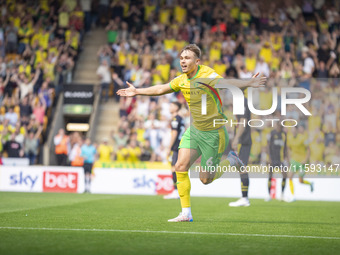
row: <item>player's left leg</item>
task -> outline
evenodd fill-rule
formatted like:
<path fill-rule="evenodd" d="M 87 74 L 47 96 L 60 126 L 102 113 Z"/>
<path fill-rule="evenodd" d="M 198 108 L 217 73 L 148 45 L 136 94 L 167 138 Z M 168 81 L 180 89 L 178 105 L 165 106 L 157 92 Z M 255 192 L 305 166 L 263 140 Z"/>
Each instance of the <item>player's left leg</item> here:
<path fill-rule="evenodd" d="M 305 172 L 302 173 L 304 174 L 299 174 L 299 182 L 302 184 L 310 185 L 311 192 L 315 191 L 314 190 L 314 183 L 312 182 L 310 182 L 306 180 L 304 180 L 304 176 Z"/>
<path fill-rule="evenodd" d="M 229 137 L 227 131 L 225 127 L 219 129 L 205 132 L 201 136 L 198 142 L 199 148 L 202 153 L 201 166 L 201 170 L 199 174 L 201 182 L 204 184 L 208 184 L 220 178 L 228 169 L 231 164 L 231 158 L 221 161 L 221 158 L 228 145 L 229 141 Z"/>
<path fill-rule="evenodd" d="M 202 155 L 200 173 L 200 179 L 203 184 L 208 184 L 218 179 L 226 172 L 230 171 L 231 167 L 236 168 L 236 170 L 240 170 L 240 169 L 243 164 L 235 152 L 230 151 L 227 158 L 221 161 L 222 156 L 228 147 L 229 141 L 229 137 L 227 131 L 225 127 L 219 129 L 210 131 L 206 131 L 200 134 L 200 138 L 196 140 Z"/>
<path fill-rule="evenodd" d="M 296 167 L 295 167 L 298 172 L 299 176 L 299 181 L 301 184 L 305 184 L 310 186 L 311 192 L 313 192 L 314 188 L 314 187 L 313 183 L 310 182 L 306 180 L 304 180 L 305 170 L 305 165 L 295 161 L 295 163 L 294 161 Z"/>

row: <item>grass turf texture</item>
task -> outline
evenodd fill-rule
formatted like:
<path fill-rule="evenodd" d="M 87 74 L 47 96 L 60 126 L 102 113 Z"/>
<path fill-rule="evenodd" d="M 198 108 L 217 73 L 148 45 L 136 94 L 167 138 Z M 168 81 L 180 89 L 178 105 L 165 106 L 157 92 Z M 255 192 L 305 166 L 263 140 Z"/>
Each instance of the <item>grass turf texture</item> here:
<path fill-rule="evenodd" d="M 338 254 L 340 246 L 340 203 L 332 202 L 315 202 L 299 201 L 289 204 L 277 201 L 265 202 L 261 200 L 251 200 L 251 206 L 246 208 L 230 208 L 227 203 L 234 199 L 218 198 L 192 198 L 193 223 L 168 223 L 167 219 L 177 216 L 180 210 L 178 200 L 164 200 L 159 196 L 132 196 L 110 195 L 41 193 L 2 193 L 0 195 L 0 254 L 64 254 L 187 254 Z M 186 233 L 182 232 L 229 233 L 246 234 L 282 235 L 328 237 L 335 237 L 339 239 L 300 238 L 292 237 L 242 236 Z M 79 229 L 132 230 L 180 232 L 182 233 L 85 231 Z M 7 229 L 3 227 L 19 227 L 22 229 Z M 43 230 L 27 228 L 53 228 Z"/>

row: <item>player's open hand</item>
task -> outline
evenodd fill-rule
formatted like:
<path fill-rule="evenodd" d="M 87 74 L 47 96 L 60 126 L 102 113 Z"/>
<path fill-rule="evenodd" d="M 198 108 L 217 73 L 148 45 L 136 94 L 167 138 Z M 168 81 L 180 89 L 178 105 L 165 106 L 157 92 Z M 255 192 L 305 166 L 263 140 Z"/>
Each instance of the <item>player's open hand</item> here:
<path fill-rule="evenodd" d="M 258 73 L 255 74 L 252 78 L 250 82 L 249 87 L 257 88 L 264 87 L 267 80 L 267 78 L 258 72 Z"/>
<path fill-rule="evenodd" d="M 119 96 L 132 97 L 136 95 L 136 89 L 131 83 L 127 82 L 126 83 L 129 87 L 125 89 L 121 89 L 117 91 L 117 93 Z"/>

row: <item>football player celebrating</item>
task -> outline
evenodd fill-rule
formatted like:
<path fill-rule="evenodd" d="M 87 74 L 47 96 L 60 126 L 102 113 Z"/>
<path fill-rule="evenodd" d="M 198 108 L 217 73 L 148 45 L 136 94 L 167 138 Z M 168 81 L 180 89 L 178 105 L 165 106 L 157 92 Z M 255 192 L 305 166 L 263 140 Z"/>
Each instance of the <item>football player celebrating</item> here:
<path fill-rule="evenodd" d="M 137 95 L 154 96 L 163 95 L 169 93 L 181 91 L 189 106 L 193 122 L 190 127 L 186 130 L 179 145 L 178 159 L 175 168 L 177 179 L 177 186 L 181 204 L 182 210 L 177 217 L 167 220 L 170 222 L 178 222 L 193 221 L 191 210 L 190 193 L 191 186 L 188 171 L 191 165 L 201 156 L 201 169 L 213 166 L 222 166 L 215 171 L 199 171 L 200 179 L 203 184 L 208 184 L 221 177 L 224 167 L 233 166 L 238 169 L 242 166 L 242 162 L 233 151 L 229 153 L 226 160 L 221 161 L 221 156 L 226 149 L 229 141 L 229 137 L 224 124 L 214 125 L 214 120 L 219 119 L 227 119 L 221 111 L 222 105 L 218 90 L 214 87 L 218 83 L 222 83 L 234 86 L 243 89 L 249 87 L 259 88 L 265 86 L 266 78 L 261 76 L 248 80 L 233 79 L 225 80 L 211 68 L 204 65 L 200 65 L 201 50 L 196 44 L 190 44 L 183 48 L 180 54 L 180 63 L 183 74 L 175 78 L 167 84 L 153 86 L 146 88 L 136 88 L 131 84 L 127 82 L 128 88 L 119 90 L 117 94 L 121 96 L 127 96 L 132 97 Z M 206 114 L 202 115 L 202 95 L 208 93 L 212 96 L 206 97 Z M 198 81 L 201 77 L 209 79 L 209 85 Z M 191 83 L 195 85 L 193 89 Z"/>

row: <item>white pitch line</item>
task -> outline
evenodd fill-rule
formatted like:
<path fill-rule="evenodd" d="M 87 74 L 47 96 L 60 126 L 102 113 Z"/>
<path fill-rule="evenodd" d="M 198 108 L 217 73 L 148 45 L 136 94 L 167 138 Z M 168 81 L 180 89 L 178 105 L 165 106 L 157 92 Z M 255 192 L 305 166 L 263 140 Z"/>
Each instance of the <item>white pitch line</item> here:
<path fill-rule="evenodd" d="M 304 236 L 284 235 L 280 235 L 258 234 L 235 233 L 222 233 L 200 232 L 190 232 L 168 231 L 145 230 L 131 230 L 109 229 L 77 229 L 55 228 L 42 228 L 20 227 L 0 227 L 0 229 L 17 230 L 31 230 L 54 231 L 73 231 L 96 232 L 116 232 L 139 233 L 148 233 L 171 234 L 181 234 L 198 235 L 202 235 L 233 236 L 237 236 L 260 237 L 268 237 L 289 238 L 293 238 L 316 239 L 321 239 L 340 240 L 340 237 L 334 237 L 312 236 Z"/>

